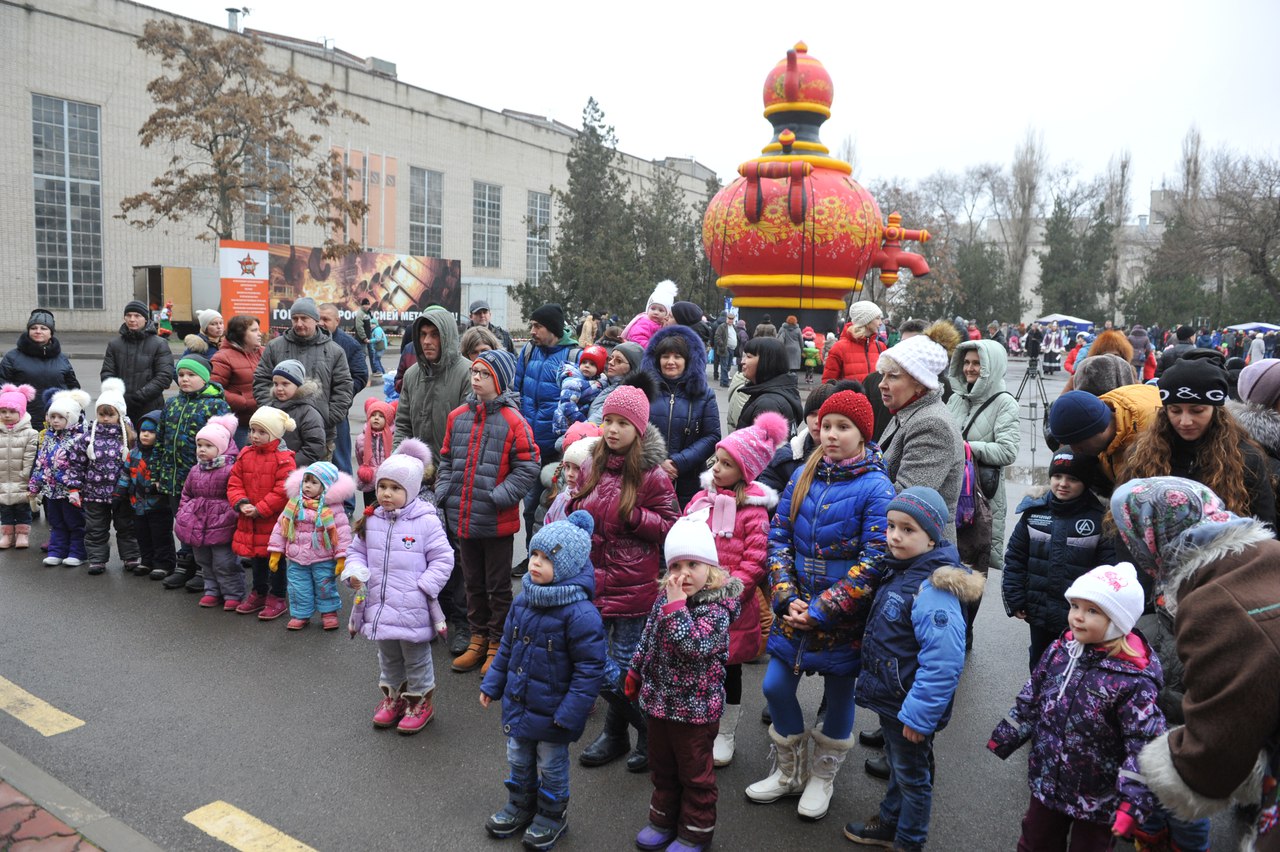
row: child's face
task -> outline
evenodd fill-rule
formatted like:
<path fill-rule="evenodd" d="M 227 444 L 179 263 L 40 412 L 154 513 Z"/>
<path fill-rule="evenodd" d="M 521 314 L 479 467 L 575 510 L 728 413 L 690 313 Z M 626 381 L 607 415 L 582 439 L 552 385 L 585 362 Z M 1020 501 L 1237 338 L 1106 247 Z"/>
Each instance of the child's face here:
<path fill-rule="evenodd" d="M 1061 501 L 1069 501 L 1079 497 L 1085 492 L 1085 482 L 1069 474 L 1057 473 L 1050 476 L 1050 487 L 1054 496 Z"/>
<path fill-rule="evenodd" d="M 589 379 L 597 376 L 599 371 L 595 363 L 591 361 L 583 361 L 580 365 L 581 372 L 584 377 Z"/>
<path fill-rule="evenodd" d="M 677 560 L 668 565 L 668 577 L 679 577 L 681 587 L 686 596 L 692 596 L 707 586 L 711 569 L 707 564 L 690 560 Z"/>
<path fill-rule="evenodd" d="M 1068 621 L 1075 639 L 1082 644 L 1095 644 L 1104 641 L 1104 637 L 1111 623 L 1109 619 L 1095 603 L 1082 599 L 1074 598 L 1069 600 L 1070 606 Z"/>
<path fill-rule="evenodd" d="M 312 475 L 304 475 L 301 491 L 304 497 L 311 500 L 318 499 L 323 489 L 322 483 Z"/>
<path fill-rule="evenodd" d="M 497 394 L 496 384 L 489 368 L 484 363 L 474 362 L 470 370 L 470 378 L 472 391 L 480 401 L 488 401 L 496 398 Z"/>
<path fill-rule="evenodd" d="M 14 426 L 19 420 L 21 415 L 17 410 L 9 408 L 0 408 L 0 422 L 7 426 Z"/>
<path fill-rule="evenodd" d="M 259 425 L 255 424 L 251 424 L 249 428 L 249 439 L 251 446 L 263 446 L 269 443 L 272 439 L 271 434 Z"/>
<path fill-rule="evenodd" d="M 151 430 L 144 430 L 139 433 L 139 441 L 142 446 L 151 447 L 155 445 L 157 438 L 156 432 Z"/>
<path fill-rule="evenodd" d="M 296 394 L 298 390 L 298 386 L 286 378 L 279 376 L 272 376 L 272 393 L 274 398 L 278 401 L 286 401 L 293 398 Z"/>
<path fill-rule="evenodd" d="M 663 305 L 655 303 L 648 306 L 647 312 L 647 316 L 652 320 L 660 325 L 665 323 L 669 315 L 668 309 Z"/>
<path fill-rule="evenodd" d="M 535 550 L 529 557 L 528 573 L 533 583 L 540 585 L 549 585 L 554 579 L 554 566 L 549 557 L 541 551 Z"/>
<path fill-rule="evenodd" d="M 722 449 L 717 448 L 715 454 L 715 460 L 712 467 L 712 481 L 717 488 L 728 489 L 735 487 L 743 478 L 741 469 L 729 454 Z"/>
<path fill-rule="evenodd" d="M 181 391 L 185 393 L 192 393 L 203 389 L 206 383 L 204 379 L 194 372 L 184 368 L 177 371 L 177 383 Z"/>
<path fill-rule="evenodd" d="M 400 484 L 391 479 L 379 479 L 376 486 L 378 503 L 384 510 L 393 511 L 402 508 L 408 501 L 408 494 Z"/>
<path fill-rule="evenodd" d="M 613 452 L 621 454 L 626 453 L 638 438 L 639 434 L 635 426 L 625 418 L 616 414 L 608 414 L 602 420 L 603 438 L 608 449 Z"/>
<path fill-rule="evenodd" d="M 113 407 L 107 406 L 102 406 L 97 409 L 97 420 L 99 424 L 117 424 L 120 422 L 119 413 Z"/>
<path fill-rule="evenodd" d="M 842 414 L 828 413 L 822 420 L 821 433 L 823 453 L 829 460 L 838 461 L 855 458 L 862 453 L 864 446 L 863 438 L 859 430 L 852 420 Z"/>
<path fill-rule="evenodd" d="M 891 510 L 887 514 L 886 542 L 891 555 L 896 559 L 907 560 L 914 558 L 933 549 L 937 545 L 910 515 L 896 510 Z"/>
<path fill-rule="evenodd" d="M 369 424 L 372 431 L 378 432 L 383 431 L 386 427 L 387 423 L 385 415 L 380 412 L 374 412 L 369 419 Z"/>
<path fill-rule="evenodd" d="M 56 431 L 65 429 L 67 425 L 67 419 L 63 414 L 50 412 L 46 416 L 47 425 Z"/>
<path fill-rule="evenodd" d="M 220 454 L 217 448 L 214 444 L 199 438 L 196 443 L 196 456 L 198 461 L 205 462 L 213 461 Z"/>
<path fill-rule="evenodd" d="M 578 485 L 580 470 L 580 466 L 570 462 L 564 462 L 562 465 L 568 490 L 571 493 L 575 493 L 577 489 Z"/>

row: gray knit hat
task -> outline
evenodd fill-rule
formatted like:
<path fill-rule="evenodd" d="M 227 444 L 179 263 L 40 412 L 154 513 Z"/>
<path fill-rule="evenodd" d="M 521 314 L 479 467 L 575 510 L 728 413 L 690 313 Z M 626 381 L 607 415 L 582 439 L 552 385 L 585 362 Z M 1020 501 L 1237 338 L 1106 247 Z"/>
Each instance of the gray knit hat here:
<path fill-rule="evenodd" d="M 52 312 L 45 309 L 37 308 L 32 311 L 25 327 L 29 329 L 34 325 L 38 324 L 47 326 L 51 332 L 55 330 L 55 320 Z"/>
<path fill-rule="evenodd" d="M 315 300 L 309 297 L 304 297 L 295 301 L 290 310 L 290 317 L 301 316 L 309 317 L 318 322 L 320 318 Z"/>
<path fill-rule="evenodd" d="M 294 384 L 300 386 L 305 382 L 307 377 L 305 366 L 299 361 L 295 359 L 287 359 L 278 363 L 273 370 L 272 376 L 280 376 L 287 379 Z"/>

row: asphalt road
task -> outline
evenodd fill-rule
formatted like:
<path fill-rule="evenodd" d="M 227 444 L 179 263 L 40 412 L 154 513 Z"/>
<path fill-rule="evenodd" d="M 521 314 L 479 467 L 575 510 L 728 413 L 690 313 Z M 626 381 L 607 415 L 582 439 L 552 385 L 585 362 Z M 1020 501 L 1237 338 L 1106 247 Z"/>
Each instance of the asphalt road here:
<path fill-rule="evenodd" d="M 37 522 L 32 550 L 0 553 L 0 675 L 86 724 L 49 738 L 0 712 L 0 740 L 84 796 L 168 850 L 214 850 L 227 848 L 182 819 L 185 814 L 215 801 L 226 801 L 315 849 L 496 849 L 481 824 L 504 801 L 505 751 L 497 707 L 478 706 L 478 673 L 454 674 L 445 647 L 435 648 L 437 718 L 413 738 L 371 729 L 370 718 L 378 699 L 376 655 L 370 642 L 312 628 L 292 634 L 276 623 L 196 607 L 197 596 L 120 573 L 118 561 L 102 576 L 39 564 L 47 527 Z M 937 849 L 1007 850 L 1014 848 L 1026 802 L 1025 749 L 1004 763 L 987 752 L 984 744 L 1026 678 L 1024 627 L 1004 616 L 993 571 L 950 726 L 939 735 L 931 843 Z M 767 730 L 758 721 L 762 664 L 745 667 L 744 710 L 734 764 L 721 771 L 717 845 L 722 849 L 851 848 L 839 832 L 845 821 L 874 814 L 885 785 L 862 774 L 866 750 L 856 745 L 838 781 L 830 815 L 816 825 L 798 820 L 791 800 L 763 806 L 748 804 L 741 790 L 769 772 Z M 569 832 L 558 848 L 569 850 L 628 850 L 645 817 L 650 783 L 617 764 L 589 771 L 574 762 Z M 815 679 L 805 680 L 801 701 L 812 714 L 821 691 Z M 96 376 L 98 361 L 79 358 L 74 365 L 84 381 Z M 599 713 L 571 755 L 599 731 Z M 1015 507 L 1026 487 L 1012 484 L 1008 503 Z M 1032 456 L 1025 445 L 1018 459 L 1024 474 Z M 1040 442 L 1035 461 L 1043 468 L 1050 458 Z M 856 729 L 872 727 L 871 716 L 860 711 Z M 1016 363 L 1009 381 L 1016 387 L 1023 365 Z"/>

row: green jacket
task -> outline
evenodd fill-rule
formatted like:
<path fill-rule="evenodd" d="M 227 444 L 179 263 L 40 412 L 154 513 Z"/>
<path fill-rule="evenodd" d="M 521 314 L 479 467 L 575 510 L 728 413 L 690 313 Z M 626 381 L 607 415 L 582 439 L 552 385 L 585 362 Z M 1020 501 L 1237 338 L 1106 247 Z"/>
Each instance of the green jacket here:
<path fill-rule="evenodd" d="M 417 362 L 405 372 L 396 416 L 394 439 L 396 446 L 411 436 L 426 443 L 434 454 L 439 455 L 444 438 L 449 414 L 464 402 L 470 390 L 470 363 L 460 354 L 460 341 L 456 323 L 451 313 L 438 309 L 427 309 L 413 324 L 409 340 L 413 342 Z M 435 326 L 440 336 L 440 358 L 434 363 L 428 363 L 422 354 L 418 342 L 422 327 L 428 322 Z"/>

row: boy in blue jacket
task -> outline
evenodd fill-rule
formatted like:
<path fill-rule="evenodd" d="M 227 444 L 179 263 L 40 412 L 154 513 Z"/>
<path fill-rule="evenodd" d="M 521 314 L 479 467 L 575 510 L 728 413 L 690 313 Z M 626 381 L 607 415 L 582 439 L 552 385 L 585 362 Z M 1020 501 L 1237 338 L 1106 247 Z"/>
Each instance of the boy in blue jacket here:
<path fill-rule="evenodd" d="M 884 575 L 873 602 L 862 646 L 862 669 L 856 684 L 856 703 L 879 714 L 890 771 L 889 784 L 877 815 L 845 826 L 844 835 L 855 843 L 920 851 L 926 842 L 931 809 L 933 736 L 949 721 L 953 698 L 965 662 L 965 604 L 981 597 L 985 578 L 962 566 L 955 545 L 943 538 L 949 512 L 939 493 L 927 486 L 904 489 L 888 506 L 886 542 L 889 553 L 883 563 Z"/>
<path fill-rule="evenodd" d="M 503 703 L 502 725 L 508 736 L 508 803 L 485 822 L 486 831 L 495 838 L 506 838 L 524 830 L 523 846 L 536 850 L 550 850 L 567 828 L 566 811 L 569 798 L 568 744 L 581 737 L 590 710 L 603 684 L 606 643 L 600 614 L 592 602 L 595 575 L 589 558 L 594 521 L 589 513 L 579 509 L 566 519 L 543 526 L 530 541 L 529 570 L 522 580 L 523 588 L 508 614 L 499 650 L 481 684 L 480 704 L 485 707 L 499 697 Z"/>

